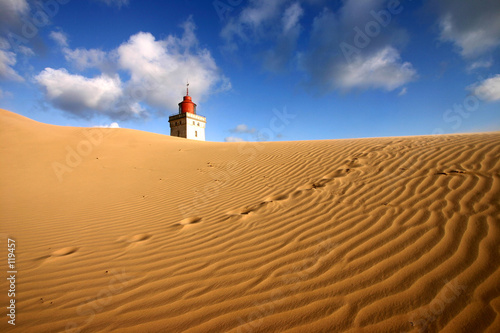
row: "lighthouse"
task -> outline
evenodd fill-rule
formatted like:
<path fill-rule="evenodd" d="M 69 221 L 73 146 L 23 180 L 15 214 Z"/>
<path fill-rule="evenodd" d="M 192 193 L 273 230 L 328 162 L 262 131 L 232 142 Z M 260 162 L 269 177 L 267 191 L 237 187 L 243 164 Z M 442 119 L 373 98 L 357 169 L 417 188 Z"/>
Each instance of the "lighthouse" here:
<path fill-rule="evenodd" d="M 196 104 L 192 100 L 191 96 L 189 96 L 189 82 L 187 85 L 186 96 L 184 96 L 183 101 L 179 103 L 179 113 L 169 117 L 170 129 L 170 135 L 173 136 L 196 140 L 201 141 L 205 141 L 205 136 L 206 118 L 196 114 Z"/>

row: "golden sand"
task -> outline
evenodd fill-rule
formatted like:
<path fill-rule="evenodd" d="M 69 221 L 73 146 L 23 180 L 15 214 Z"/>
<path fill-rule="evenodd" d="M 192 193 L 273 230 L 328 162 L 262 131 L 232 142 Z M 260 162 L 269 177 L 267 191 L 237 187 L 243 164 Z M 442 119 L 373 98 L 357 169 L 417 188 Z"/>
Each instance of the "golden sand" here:
<path fill-rule="evenodd" d="M 61 127 L 39 123 L 0 109 L 0 212 L 1 260 L 0 305 L 4 310 L 0 325 L 1 332 L 419 332 L 500 332 L 500 133 L 289 142 L 233 143 L 199 142 L 133 130 Z M 5 308 L 9 305 L 7 271 L 7 237 L 16 241 L 16 326 L 9 325 Z"/>

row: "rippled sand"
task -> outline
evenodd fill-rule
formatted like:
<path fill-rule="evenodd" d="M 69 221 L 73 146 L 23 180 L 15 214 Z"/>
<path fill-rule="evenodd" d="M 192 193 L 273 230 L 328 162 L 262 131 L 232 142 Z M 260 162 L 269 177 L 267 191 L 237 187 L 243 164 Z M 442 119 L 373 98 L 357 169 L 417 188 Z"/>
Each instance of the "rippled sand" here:
<path fill-rule="evenodd" d="M 6 236 L 15 239 L 17 260 L 16 327 L 9 326 L 5 315 L 0 327 L 5 332 L 367 332 L 500 332 L 500 133 L 291 142 L 247 143 L 197 142 L 134 130 L 58 127 L 39 123 L 0 109 L 0 220 L 3 254 L 0 271 L 6 272 Z M 8 306 L 6 279 L 0 279 L 0 306 Z"/>

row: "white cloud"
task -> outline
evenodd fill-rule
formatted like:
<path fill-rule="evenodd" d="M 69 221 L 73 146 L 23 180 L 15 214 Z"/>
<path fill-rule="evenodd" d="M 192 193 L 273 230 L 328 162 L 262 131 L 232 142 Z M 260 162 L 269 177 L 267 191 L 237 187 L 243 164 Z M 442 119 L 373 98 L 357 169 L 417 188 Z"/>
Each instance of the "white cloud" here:
<path fill-rule="evenodd" d="M 255 0 L 251 1 L 251 5 L 246 8 L 241 12 L 240 19 L 241 24 L 249 26 L 254 29 L 258 29 L 264 22 L 269 20 L 276 16 L 279 13 L 280 7 L 285 1 L 283 0 Z"/>
<path fill-rule="evenodd" d="M 52 31 L 49 36 L 51 38 L 60 46 L 63 47 L 67 47 L 68 45 L 68 37 L 64 32 L 60 31 Z"/>
<path fill-rule="evenodd" d="M 40 1 L 16 0 L 0 0 L 0 34 L 8 38 L 0 38 L 0 48 L 5 49 L 9 49 L 16 53 L 19 53 L 28 56 L 34 55 L 33 51 L 28 47 L 22 44 L 29 42 L 36 47 L 42 43 L 39 37 L 36 29 L 40 28 L 40 24 L 38 25 L 30 15 L 32 12 L 36 16 L 38 9 L 37 4 Z M 43 25 L 50 24 L 50 19 L 47 15 L 43 17 L 37 17 L 37 19 L 43 21 Z M 27 21 L 32 26 L 34 30 L 26 31 Z M 33 24 L 37 25 L 36 28 Z"/>
<path fill-rule="evenodd" d="M 27 11 L 29 7 L 27 1 L 25 0 L 3 0 L 2 3 L 2 10 L 11 13 L 16 14 L 23 13 Z"/>
<path fill-rule="evenodd" d="M 107 52 L 97 49 L 86 49 L 78 48 L 73 50 L 68 48 L 64 48 L 63 51 L 66 61 L 70 62 L 74 66 L 79 70 L 84 70 L 90 68 L 97 68 L 104 69 L 107 61 Z"/>
<path fill-rule="evenodd" d="M 21 24 L 21 17 L 29 12 L 29 3 L 25 0 L 2 0 L 0 3 L 0 32 L 2 32 L 13 27 Z"/>
<path fill-rule="evenodd" d="M 163 40 L 156 40 L 152 34 L 142 32 L 132 36 L 129 41 L 121 45 L 117 50 L 119 67 L 130 72 L 131 78 L 127 85 L 127 91 L 130 95 L 143 100 L 152 106 L 164 109 L 174 110 L 179 102 L 179 97 L 184 91 L 186 79 L 190 81 L 190 92 L 198 101 L 217 90 L 230 88 L 230 83 L 220 72 L 213 58 L 208 50 L 199 48 L 197 39 L 194 33 L 194 23 L 189 19 L 184 25 L 184 33 L 182 37 L 169 36 Z"/>
<path fill-rule="evenodd" d="M 25 80 L 12 68 L 16 63 L 16 54 L 12 52 L 8 51 L 0 50 L 0 80 L 23 81 Z"/>
<path fill-rule="evenodd" d="M 231 137 L 227 137 L 223 140 L 225 140 L 225 142 L 245 142 L 245 140 L 239 137 L 229 136 Z"/>
<path fill-rule="evenodd" d="M 108 125 L 99 125 L 93 127 L 100 128 L 120 128 L 119 124 L 117 122 L 113 122 Z"/>
<path fill-rule="evenodd" d="M 20 45 L 18 48 L 19 53 L 27 57 L 32 56 L 36 55 L 35 54 L 32 49 L 23 45 Z"/>
<path fill-rule="evenodd" d="M 462 56 L 469 58 L 475 57 L 490 51 L 500 45 L 500 2 L 496 0 L 485 0 L 481 1 L 471 0 L 446 0 L 439 2 L 440 14 L 439 24 L 440 28 L 440 36 L 441 40 L 454 43 L 458 48 Z"/>
<path fill-rule="evenodd" d="M 7 39 L 0 36 L 0 49 L 1 49 L 5 50 L 10 49 L 10 44 Z"/>
<path fill-rule="evenodd" d="M 309 48 L 298 56 L 299 68 L 306 73 L 309 85 L 326 92 L 338 89 L 346 91 L 354 89 L 379 89 L 390 91 L 403 86 L 417 77 L 417 73 L 412 64 L 401 59 L 399 48 L 403 47 L 408 38 L 406 32 L 398 27 L 396 23 L 388 24 L 397 18 L 394 13 L 390 22 L 382 26 L 373 14 L 385 9 L 386 2 L 382 0 L 367 0 L 361 1 L 347 0 L 334 12 L 326 8 L 314 18 L 311 31 Z M 362 38 L 360 31 L 366 31 L 368 25 L 380 27 L 377 34 Z"/>
<path fill-rule="evenodd" d="M 389 46 L 366 58 L 359 57 L 351 63 L 339 67 L 336 73 L 332 77 L 336 86 L 346 89 L 357 88 L 379 88 L 391 91 L 415 79 L 416 77 L 416 71 L 409 62 L 402 62 L 398 51 L 392 47 Z"/>
<path fill-rule="evenodd" d="M 171 35 L 162 40 L 156 40 L 151 33 L 141 32 L 133 35 L 116 49 L 107 52 L 102 50 L 63 47 L 62 51 L 67 61 L 80 71 L 90 68 L 100 70 L 101 74 L 93 78 L 72 74 L 63 68 L 58 70 L 47 68 L 34 79 L 44 88 L 46 99 L 55 106 L 63 110 L 82 117 L 88 118 L 95 112 L 121 118 L 146 116 L 146 106 L 154 107 L 160 114 L 166 110 L 176 110 L 185 90 L 186 79 L 190 81 L 190 93 L 199 104 L 208 95 L 230 89 L 231 85 L 229 79 L 223 76 L 208 50 L 200 47 L 194 31 L 196 27 L 190 18 L 183 24 L 184 32 L 181 38 Z M 131 78 L 122 82 L 119 75 L 124 72 Z M 62 43 L 67 40 L 55 35 Z M 98 93 L 97 89 L 104 89 L 102 94 Z"/>
<path fill-rule="evenodd" d="M 52 31 L 49 36 L 60 46 L 67 62 L 68 62 L 78 70 L 81 71 L 92 68 L 97 68 L 104 72 L 109 72 L 112 66 L 108 53 L 99 49 L 89 49 L 81 48 L 73 49 L 69 48 L 68 38 L 67 34 L 62 31 Z"/>
<path fill-rule="evenodd" d="M 495 75 L 495 76 L 476 83 L 467 88 L 475 95 L 479 98 L 486 101 L 500 101 L 500 74 Z"/>
<path fill-rule="evenodd" d="M 296 46 L 296 42 L 301 32 L 300 20 L 304 12 L 298 0 L 290 4 L 290 0 L 253 0 L 236 15 L 228 19 L 220 34 L 224 42 L 222 50 L 227 53 L 231 53 L 237 51 L 241 46 L 256 45 L 263 46 L 264 51 L 256 54 L 262 61 L 265 68 L 272 71 L 278 71 L 283 69 L 290 59 Z"/>
<path fill-rule="evenodd" d="M 299 3 L 297 2 L 289 6 L 285 11 L 282 18 L 283 26 L 283 31 L 285 34 L 295 27 L 296 27 L 299 22 L 300 19 L 303 14 L 303 10 Z"/>
<path fill-rule="evenodd" d="M 479 60 L 474 62 L 467 67 L 467 70 L 470 72 L 480 68 L 488 68 L 492 66 L 493 64 L 493 60 L 491 59 L 487 59 L 489 60 Z"/>
<path fill-rule="evenodd" d="M 399 93 L 398 92 L 398 96 L 403 96 L 407 94 L 407 87 L 403 87 Z"/>
<path fill-rule="evenodd" d="M 18 58 L 21 56 L 29 57 L 35 55 L 32 49 L 24 45 L 22 40 L 26 40 L 23 36 L 22 29 L 30 12 L 30 3 L 26 0 L 0 0 L 0 36 L 5 36 L 0 38 L 0 80 L 18 81 L 20 82 L 25 80 L 14 68 L 15 64 L 23 62 Z"/>
<path fill-rule="evenodd" d="M 341 19 L 343 24 L 350 27 L 359 26 L 363 28 L 365 24 L 374 19 L 370 14 L 371 11 L 381 9 L 386 2 L 386 0 L 344 0 L 342 8 L 340 9 L 341 15 Z"/>
<path fill-rule="evenodd" d="M 285 69 L 288 62 L 292 56 L 296 48 L 297 41 L 300 35 L 302 28 L 300 24 L 300 20 L 304 12 L 298 1 L 286 8 L 281 18 L 281 23 L 282 25 L 281 32 L 278 32 L 273 36 L 274 40 L 273 47 L 264 52 L 263 63 L 265 69 L 276 72 Z"/>
<path fill-rule="evenodd" d="M 120 80 L 118 76 L 112 77 L 103 75 L 92 78 L 88 78 L 78 75 L 70 74 L 64 69 L 57 69 L 47 68 L 35 77 L 36 81 L 44 88 L 46 97 L 54 106 L 78 115 L 82 115 L 81 111 L 90 110 L 106 113 L 115 109 L 114 105 L 123 94 Z"/>
<path fill-rule="evenodd" d="M 230 130 L 231 132 L 236 133 L 246 133 L 250 134 L 255 133 L 256 129 L 254 128 L 249 128 L 247 125 L 243 124 L 239 124 L 234 128 Z"/>
<path fill-rule="evenodd" d="M 297 52 L 297 42 L 303 30 L 301 22 L 305 11 L 303 6 L 306 2 L 315 3 L 310 8 L 316 8 L 320 1 L 308 0 L 249 0 L 246 6 L 238 7 L 239 13 L 234 10 L 221 30 L 220 34 L 225 43 L 221 49 L 226 52 L 234 52 L 241 49 L 252 51 L 253 56 L 259 59 L 266 70 L 276 72 L 290 69 L 289 65 L 297 66 L 306 73 L 311 85 L 318 85 L 327 90 L 336 89 L 342 85 L 340 81 L 334 78 L 346 63 L 338 46 L 343 42 L 353 42 L 355 32 L 353 28 L 359 28 L 363 30 L 368 23 L 378 24 L 380 29 L 379 33 L 369 41 L 369 46 L 357 51 L 362 54 L 362 58 L 368 61 L 378 53 L 389 47 L 398 49 L 406 44 L 409 37 L 405 30 L 398 28 L 398 24 L 380 23 L 380 10 L 387 10 L 387 0 L 348 0 L 340 1 L 334 12 L 326 8 L 314 18 L 308 45 L 304 52 Z M 398 72 L 394 70 L 398 64 L 394 64 L 386 70 L 392 69 L 392 74 L 396 73 L 402 83 L 408 75 L 407 66 L 400 67 Z M 390 17 L 390 22 L 395 21 L 395 14 Z M 387 85 L 392 87 L 393 83 L 383 84 L 384 90 Z M 341 72 L 345 77 L 350 73 Z M 361 86 L 366 86 L 363 82 L 359 82 Z"/>

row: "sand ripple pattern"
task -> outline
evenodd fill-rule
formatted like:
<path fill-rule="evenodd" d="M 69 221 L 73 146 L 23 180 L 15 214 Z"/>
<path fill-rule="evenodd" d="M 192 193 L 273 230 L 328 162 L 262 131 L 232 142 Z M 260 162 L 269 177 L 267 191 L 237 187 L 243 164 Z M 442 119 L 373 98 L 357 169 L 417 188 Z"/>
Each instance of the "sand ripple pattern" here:
<path fill-rule="evenodd" d="M 52 193 L 66 207 L 64 214 L 41 208 L 38 215 L 10 210 L 2 216 L 23 223 L 8 231 L 21 239 L 24 270 L 19 298 L 19 322 L 25 332 L 246 332 L 496 332 L 500 331 L 500 134 L 484 134 L 327 141 L 247 144 L 194 143 L 147 136 L 139 132 L 118 132 L 96 150 L 100 162 L 89 159 Z M 122 138 L 134 139 L 138 147 L 130 148 Z M 82 201 L 89 191 L 101 197 Z M 72 199 L 59 194 L 78 190 Z M 99 164 L 111 173 L 94 172 Z M 82 181 L 103 186 L 97 191 Z M 126 159 L 127 154 L 136 154 L 136 160 Z"/>

